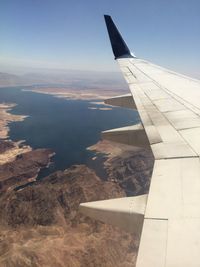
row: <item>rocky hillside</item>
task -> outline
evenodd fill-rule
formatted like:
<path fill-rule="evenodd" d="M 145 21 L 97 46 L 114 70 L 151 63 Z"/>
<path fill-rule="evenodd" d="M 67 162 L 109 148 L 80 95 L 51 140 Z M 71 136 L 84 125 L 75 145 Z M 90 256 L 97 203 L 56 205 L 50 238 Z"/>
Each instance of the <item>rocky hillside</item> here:
<path fill-rule="evenodd" d="M 133 266 L 133 261 L 136 254 L 137 246 L 138 241 L 131 235 L 85 217 L 78 213 L 78 207 L 80 202 L 119 197 L 124 196 L 124 191 L 115 183 L 101 181 L 95 174 L 95 173 L 82 164 L 78 166 L 74 166 L 63 172 L 57 172 L 34 184 L 18 191 L 9 191 L 1 195 L 0 200 L 0 266 L 83 266 L 93 267 L 102 266 Z"/>
<path fill-rule="evenodd" d="M 108 175 L 107 180 L 101 180 L 94 171 L 83 165 L 76 165 L 64 171 L 58 171 L 39 181 L 34 181 L 41 167 L 48 166 L 53 151 L 46 149 L 32 150 L 29 146 L 28 150 L 23 144 L 2 140 L 0 144 L 1 161 L 0 170 L 0 267 L 37 267 L 42 266 L 47 267 L 125 267 L 134 266 L 139 242 L 137 237 L 105 224 L 93 220 L 80 214 L 78 210 L 80 202 L 85 202 L 126 196 L 126 194 L 134 194 L 147 192 L 153 164 L 151 151 L 140 150 L 132 147 L 101 141 L 94 149 L 105 155 L 104 165 Z"/>

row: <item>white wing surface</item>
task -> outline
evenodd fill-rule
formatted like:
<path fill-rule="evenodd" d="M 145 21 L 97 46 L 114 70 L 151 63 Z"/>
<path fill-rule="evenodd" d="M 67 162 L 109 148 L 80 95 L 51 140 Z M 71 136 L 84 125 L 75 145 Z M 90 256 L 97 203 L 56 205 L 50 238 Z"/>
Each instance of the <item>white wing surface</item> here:
<path fill-rule="evenodd" d="M 150 189 L 148 196 L 140 196 L 140 209 L 138 209 L 138 199 L 131 198 L 126 198 L 132 205 L 133 212 L 128 211 L 131 215 L 128 220 L 126 215 L 125 224 L 130 224 L 134 221 L 133 217 L 141 223 L 141 216 L 143 219 L 143 225 L 136 267 L 200 267 L 200 162 L 199 158 L 200 154 L 200 81 L 185 76 L 155 65 L 146 61 L 132 56 L 128 48 L 110 17 L 106 15 L 105 18 L 115 58 L 118 62 L 121 70 L 129 86 L 132 96 L 128 95 L 108 100 L 107 102 L 120 104 L 126 106 L 127 100 L 133 97 L 133 107 L 137 109 L 141 119 L 141 125 L 137 126 L 131 126 L 126 131 L 130 130 L 129 139 L 132 138 L 128 143 L 141 146 L 146 146 L 147 144 L 151 147 L 155 160 Z M 138 224 L 133 224 L 132 231 L 138 231 Z M 95 212 L 100 211 L 91 204 L 89 204 L 90 212 L 94 207 Z M 118 213 L 113 200 L 113 204 L 112 213 Z M 106 200 L 101 208 L 101 212 L 107 207 Z M 123 204 L 121 208 L 120 218 L 123 219 Z M 107 215 L 102 214 L 101 220 L 104 221 Z M 117 219 L 112 220 L 117 224 Z M 119 128 L 115 132 L 119 134 Z M 108 222 L 113 223 L 111 218 Z M 113 134 L 113 141 L 116 137 Z"/>

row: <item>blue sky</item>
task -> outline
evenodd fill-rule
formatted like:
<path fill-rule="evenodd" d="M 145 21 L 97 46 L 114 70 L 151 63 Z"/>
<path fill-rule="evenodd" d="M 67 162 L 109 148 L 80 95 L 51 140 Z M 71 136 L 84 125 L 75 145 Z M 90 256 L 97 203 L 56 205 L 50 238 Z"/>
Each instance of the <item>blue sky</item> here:
<path fill-rule="evenodd" d="M 93 0 L 0 0 L 0 32 L 1 36 L 0 49 L 0 72 L 9 67 L 16 69 L 22 67 L 31 68 L 54 68 L 88 70 L 97 70 L 114 71 L 118 70 L 113 58 L 103 18 L 103 14 L 110 14 L 113 18 L 129 47 L 137 56 L 151 61 L 155 63 L 172 69 L 184 73 L 200 78 L 200 54 L 199 50 L 200 44 L 200 0 L 194 0 L 101 0 L 97 1 Z"/>

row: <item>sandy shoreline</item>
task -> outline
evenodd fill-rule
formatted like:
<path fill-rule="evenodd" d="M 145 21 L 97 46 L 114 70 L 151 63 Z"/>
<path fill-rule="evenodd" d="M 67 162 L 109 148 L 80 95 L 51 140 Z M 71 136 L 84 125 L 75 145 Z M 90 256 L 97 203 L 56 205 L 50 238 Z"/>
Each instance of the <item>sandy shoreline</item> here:
<path fill-rule="evenodd" d="M 23 121 L 24 119 L 28 117 L 29 116 L 21 115 L 15 115 L 10 113 L 9 111 L 17 105 L 13 103 L 0 103 L 0 139 L 7 139 L 9 136 L 9 129 L 8 124 L 11 122 L 19 121 Z"/>
<path fill-rule="evenodd" d="M 8 140 L 9 136 L 9 123 L 14 122 L 22 121 L 29 116 L 11 114 L 10 112 L 17 104 L 9 103 L 1 103 L 0 106 L 0 191 L 6 191 L 17 186 L 20 186 L 36 179 L 41 168 L 48 167 L 52 156 L 54 155 L 53 151 L 46 149 L 37 149 L 33 150 L 29 145 L 25 145 L 23 140 L 16 142 Z"/>
<path fill-rule="evenodd" d="M 95 101 L 107 99 L 114 96 L 122 94 L 127 93 L 127 90 L 123 90 L 95 89 L 78 89 L 62 88 L 50 87 L 46 88 L 42 87 L 40 88 L 27 89 L 23 89 L 23 91 L 27 91 L 44 94 L 52 95 L 59 98 L 62 98 L 74 100 L 93 100 Z M 104 105 L 103 101 L 99 102 L 90 102 L 93 104 L 99 104 Z"/>
<path fill-rule="evenodd" d="M 2 142 L 8 139 L 9 137 L 9 123 L 13 122 L 17 122 L 25 120 L 28 116 L 22 115 L 15 115 L 10 113 L 10 110 L 13 110 L 11 109 L 17 105 L 13 103 L 1 103 L 0 106 L 0 141 Z M 28 152 L 32 150 L 30 146 L 24 145 L 23 146 L 23 141 L 15 142 L 10 141 L 10 144 L 12 144 L 8 149 L 4 149 L 4 151 L 0 151 L 0 165 L 2 165 L 12 161 L 20 154 Z M 6 143 L 5 141 L 4 146 L 6 146 L 7 142 Z"/>

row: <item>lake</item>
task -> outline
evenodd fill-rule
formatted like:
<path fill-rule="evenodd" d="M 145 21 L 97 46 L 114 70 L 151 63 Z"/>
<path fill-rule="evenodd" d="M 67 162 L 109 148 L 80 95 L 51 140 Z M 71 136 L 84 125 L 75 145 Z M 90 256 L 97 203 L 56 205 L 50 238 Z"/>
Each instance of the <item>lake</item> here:
<path fill-rule="evenodd" d="M 89 107 L 102 107 L 104 106 L 91 104 L 91 101 L 79 100 L 68 100 L 48 95 L 24 91 L 22 90 L 27 88 L 18 87 L 14 88 L 0 88 L 0 102 L 9 102 L 18 104 L 10 113 L 30 116 L 22 122 L 16 122 L 10 123 L 10 131 L 9 133 L 10 139 L 14 141 L 25 140 L 25 143 L 33 148 L 50 148 L 56 153 L 52 160 L 53 164 L 47 169 L 42 170 L 39 175 L 40 178 L 56 170 L 63 170 L 74 164 L 85 164 L 94 169 L 99 176 L 104 176 L 104 172 L 101 166 L 102 157 L 98 157 L 97 161 L 93 161 L 94 153 L 85 149 L 99 141 L 101 131 L 113 128 L 125 126 L 137 123 L 139 119 L 136 111 L 128 109 L 116 108 L 109 110 L 89 109 Z"/>

